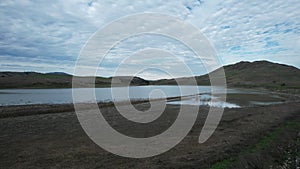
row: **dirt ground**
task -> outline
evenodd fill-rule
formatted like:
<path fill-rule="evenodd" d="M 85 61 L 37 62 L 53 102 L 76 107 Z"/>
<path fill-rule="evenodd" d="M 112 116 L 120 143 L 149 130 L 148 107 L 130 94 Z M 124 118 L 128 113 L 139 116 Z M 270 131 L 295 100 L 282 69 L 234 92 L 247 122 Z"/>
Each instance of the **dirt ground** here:
<path fill-rule="evenodd" d="M 300 102 L 289 102 L 283 104 L 263 106 L 258 106 L 233 109 L 225 109 L 222 119 L 217 129 L 211 138 L 203 144 L 198 144 L 198 138 L 203 125 L 207 116 L 208 108 L 204 106 L 200 108 L 197 120 L 189 134 L 185 139 L 172 149 L 160 155 L 143 159 L 133 159 L 121 157 L 110 153 L 104 150 L 91 141 L 81 127 L 75 113 L 70 105 L 43 105 L 21 106 L 1 107 L 0 112 L 5 115 L 1 116 L 0 121 L 0 168 L 113 168 L 209 168 L 214 167 L 216 163 L 238 156 L 240 160 L 233 164 L 233 168 L 242 168 L 246 165 L 248 165 L 247 160 L 254 161 L 239 154 L 257 143 L 259 140 L 287 122 L 291 121 L 300 122 Z M 124 120 L 122 116 L 118 114 L 115 108 L 108 106 L 101 107 L 101 110 L 108 122 L 117 130 L 125 134 L 137 137 L 149 137 L 157 134 L 167 129 L 175 120 L 180 106 L 172 105 L 168 105 L 163 115 L 153 122 L 146 125 L 134 123 Z M 150 106 L 146 103 L 140 103 L 134 106 L 138 109 L 145 110 Z M 271 165 L 269 162 L 267 166 L 261 165 L 261 168 L 265 168 Z M 285 150 L 284 146 L 289 144 L 284 142 L 281 144 Z M 260 165 L 253 166 L 249 165 L 248 168 L 254 168 Z M 299 131 L 298 128 L 294 130 Z"/>

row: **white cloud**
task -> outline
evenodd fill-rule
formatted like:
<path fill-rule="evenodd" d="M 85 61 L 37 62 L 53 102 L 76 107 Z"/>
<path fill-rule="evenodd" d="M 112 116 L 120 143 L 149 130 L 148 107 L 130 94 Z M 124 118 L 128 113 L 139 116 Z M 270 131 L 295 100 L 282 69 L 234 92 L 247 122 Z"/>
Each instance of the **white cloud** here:
<path fill-rule="evenodd" d="M 240 1 L 236 0 L 224 1 L 210 0 L 200 1 L 196 0 L 166 1 L 147 0 L 134 2 L 130 1 L 67 0 L 61 1 L 42 1 L 26 0 L 22 1 L 12 0 L 1 0 L 0 5 L 0 46 L 1 64 L 0 71 L 9 70 L 61 71 L 72 72 L 75 61 L 81 48 L 92 34 L 97 30 L 116 19 L 132 14 L 144 12 L 156 12 L 174 15 L 191 23 L 200 29 L 214 45 L 223 64 L 233 63 L 243 60 L 269 60 L 289 64 L 300 67 L 300 60 L 299 56 L 300 50 L 300 3 L 296 0 L 278 0 L 274 1 L 268 0 Z M 102 74 L 109 77 L 114 63 L 120 62 L 125 55 L 129 55 L 140 49 L 150 46 L 168 50 L 187 62 L 195 74 L 204 73 L 199 60 L 179 44 L 169 40 L 144 37 L 147 41 L 133 39 L 116 47 L 107 58 L 107 64 L 103 65 Z"/>

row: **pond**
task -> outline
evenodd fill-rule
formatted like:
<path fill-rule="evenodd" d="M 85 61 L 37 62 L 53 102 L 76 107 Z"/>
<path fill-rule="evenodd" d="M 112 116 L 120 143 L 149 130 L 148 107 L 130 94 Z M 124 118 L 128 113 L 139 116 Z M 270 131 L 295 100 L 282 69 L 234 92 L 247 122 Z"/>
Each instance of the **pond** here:
<path fill-rule="evenodd" d="M 121 101 L 130 100 L 140 100 L 149 99 L 177 97 L 182 96 L 186 96 L 186 98 L 180 101 L 168 101 L 167 105 L 168 104 L 204 105 L 209 106 L 222 107 L 237 108 L 242 106 L 238 103 L 232 102 L 215 102 L 213 103 L 210 101 L 211 86 L 166 86 L 141 86 L 119 87 L 114 87 L 114 96 L 112 92 L 112 88 L 94 88 L 95 97 L 97 102 Z M 76 90 L 76 93 L 81 95 L 80 96 L 79 102 L 90 102 L 94 99 L 87 96 L 87 92 L 92 91 L 87 88 L 78 88 L 74 89 L 68 88 L 66 89 L 4 89 L 0 90 L 0 106 L 13 105 L 42 104 L 59 104 L 72 103 L 73 99 L 72 90 Z M 251 94 L 262 95 L 259 92 L 236 89 L 227 89 L 227 94 L 232 95 Z M 225 92 L 224 88 L 220 87 L 215 87 L 214 90 L 220 94 Z M 259 100 L 253 99 L 254 100 L 249 100 L 249 104 L 257 103 L 262 104 Z M 278 103 L 278 100 L 272 100 L 272 102 L 266 102 L 266 104 Z M 76 101 L 78 102 L 78 98 Z"/>

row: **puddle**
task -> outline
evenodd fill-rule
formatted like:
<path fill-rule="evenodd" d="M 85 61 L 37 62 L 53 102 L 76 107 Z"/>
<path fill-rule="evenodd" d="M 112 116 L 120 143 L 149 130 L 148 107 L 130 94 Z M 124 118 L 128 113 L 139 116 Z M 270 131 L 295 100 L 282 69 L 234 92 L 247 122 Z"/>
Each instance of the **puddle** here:
<path fill-rule="evenodd" d="M 186 100 L 182 100 L 184 101 L 175 101 L 169 102 L 166 104 L 177 105 L 192 105 L 207 106 L 214 107 L 231 108 L 240 108 L 240 106 L 235 104 L 224 102 L 219 102 L 203 101 Z"/>
<path fill-rule="evenodd" d="M 262 106 L 267 105 L 280 104 L 285 103 L 285 99 L 280 96 L 275 95 L 271 95 L 264 93 L 253 93 L 255 92 L 248 93 L 244 92 L 246 93 L 228 93 L 227 96 L 226 102 L 220 101 L 218 101 L 218 95 L 214 96 L 212 96 L 209 94 L 202 94 L 197 97 L 198 96 L 189 97 L 185 97 L 181 99 L 181 101 L 175 100 L 177 101 L 170 101 L 166 104 L 177 105 L 191 105 L 208 106 L 212 107 L 231 108 L 240 108 L 245 107 Z M 211 100 L 213 99 L 214 101 Z"/>
<path fill-rule="evenodd" d="M 174 105 L 192 105 L 207 106 L 212 107 L 229 108 L 240 108 L 240 106 L 236 104 L 232 103 L 225 102 L 221 101 L 216 101 L 214 102 L 210 100 L 213 98 L 213 96 L 206 94 L 204 94 L 197 97 L 184 98 L 183 100 L 179 101 L 171 101 L 167 102 L 167 104 Z M 217 99 L 217 97 L 214 97 L 215 98 Z"/>

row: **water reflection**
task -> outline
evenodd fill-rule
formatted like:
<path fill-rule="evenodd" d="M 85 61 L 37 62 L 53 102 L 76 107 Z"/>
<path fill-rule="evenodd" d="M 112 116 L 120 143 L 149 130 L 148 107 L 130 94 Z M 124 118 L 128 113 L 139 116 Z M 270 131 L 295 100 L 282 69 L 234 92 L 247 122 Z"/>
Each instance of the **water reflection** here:
<path fill-rule="evenodd" d="M 177 105 L 186 105 L 205 106 L 214 107 L 231 108 L 238 108 L 242 107 L 238 105 L 237 104 L 220 101 L 212 101 L 213 96 L 212 96 L 208 94 L 204 94 L 202 95 L 186 98 L 182 99 L 184 100 L 178 101 L 170 101 L 166 104 Z M 213 100 L 218 100 L 218 98 L 217 97 L 213 97 L 216 98 Z"/>
<path fill-rule="evenodd" d="M 212 97 L 210 93 L 212 88 L 210 86 L 169 86 L 141 86 L 121 87 L 116 88 L 119 93 L 119 97 L 113 97 L 112 95 L 111 88 L 98 88 L 94 89 L 96 102 L 104 102 L 128 100 L 137 100 L 154 99 L 164 97 L 170 98 L 175 97 L 182 97 L 180 102 L 178 99 L 169 100 L 167 104 L 176 105 L 191 105 L 208 106 L 230 108 L 234 108 L 275 104 L 279 104 L 284 102 L 287 100 L 281 96 L 267 92 L 244 89 L 227 89 L 227 98 L 226 102 L 218 101 L 218 94 L 223 94 L 226 90 L 223 88 L 213 88 L 217 91 L 212 102 Z M 73 102 L 72 89 L 5 89 L 0 91 L 0 106 L 11 105 L 41 104 L 60 104 L 71 103 Z M 81 102 L 90 102 L 95 98 L 90 98 L 86 93 L 91 90 L 84 88 L 74 89 L 75 90 L 79 90 L 81 94 Z M 155 90 L 164 92 L 163 96 L 159 94 L 154 95 L 150 93 Z M 191 90 L 192 87 L 198 88 L 198 93 L 194 93 L 195 90 Z M 121 97 L 123 92 L 126 97 Z M 129 93 L 128 98 L 125 92 Z"/>

